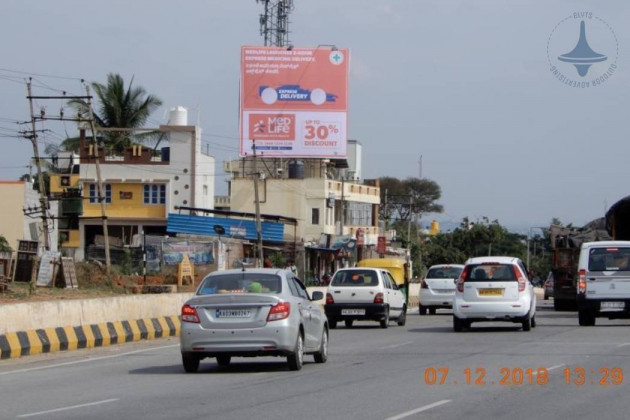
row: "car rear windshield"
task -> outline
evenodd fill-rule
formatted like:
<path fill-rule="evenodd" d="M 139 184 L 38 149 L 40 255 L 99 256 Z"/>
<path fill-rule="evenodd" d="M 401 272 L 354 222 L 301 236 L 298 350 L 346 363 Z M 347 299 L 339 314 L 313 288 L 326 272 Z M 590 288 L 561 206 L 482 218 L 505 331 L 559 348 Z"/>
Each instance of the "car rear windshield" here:
<path fill-rule="evenodd" d="M 630 248 L 608 247 L 606 248 L 592 248 L 590 251 L 588 267 L 589 271 L 630 271 Z"/>
<path fill-rule="evenodd" d="M 458 278 L 462 271 L 462 267 L 439 267 L 441 268 L 435 267 L 437 268 L 432 268 L 427 272 L 426 279 L 449 279 Z"/>
<path fill-rule="evenodd" d="M 243 273 L 219 275 L 207 277 L 203 282 L 198 293 L 200 295 L 216 294 L 239 293 L 256 293 L 277 294 L 282 291 L 282 284 L 281 277 L 273 274 L 264 274 L 248 273 Z"/>
<path fill-rule="evenodd" d="M 466 267 L 466 276 L 465 281 L 516 281 L 517 279 L 512 264 L 476 264 L 474 265 L 470 265 Z"/>
<path fill-rule="evenodd" d="M 377 272 L 373 270 L 360 270 L 348 270 L 338 271 L 334 276 L 331 282 L 331 286 L 348 287 L 355 287 L 359 286 L 372 287 L 378 285 L 378 281 Z"/>

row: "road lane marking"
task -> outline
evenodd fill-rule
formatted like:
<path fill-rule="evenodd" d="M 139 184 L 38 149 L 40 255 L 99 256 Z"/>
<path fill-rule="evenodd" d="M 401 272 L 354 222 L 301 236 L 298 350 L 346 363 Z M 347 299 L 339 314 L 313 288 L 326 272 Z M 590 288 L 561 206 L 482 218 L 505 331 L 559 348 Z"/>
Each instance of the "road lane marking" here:
<path fill-rule="evenodd" d="M 378 349 L 381 350 L 390 349 L 407 345 L 412 344 L 415 342 L 413 341 L 410 341 L 406 342 L 393 345 L 382 347 Z"/>
<path fill-rule="evenodd" d="M 557 369 L 561 367 L 565 366 L 565 364 L 561 364 L 559 365 L 555 365 L 551 367 L 547 368 L 546 369 L 547 372 Z M 533 376 L 536 376 L 538 373 L 538 371 L 534 372 L 533 371 Z"/>
<path fill-rule="evenodd" d="M 623 343 L 621 344 L 620 344 L 617 346 L 618 348 L 628 346 L 630 346 L 630 343 Z"/>
<path fill-rule="evenodd" d="M 20 369 L 4 372 L 0 372 L 0 376 L 18 373 L 22 373 L 60 367 L 88 362 L 104 360 L 118 357 L 128 355 L 169 348 L 175 347 L 179 347 L 181 344 L 177 344 L 173 345 L 169 345 L 165 346 L 153 347 L 146 349 L 137 350 L 128 352 L 105 356 L 95 357 L 91 357 L 86 359 L 43 366 L 37 367 Z"/>
<path fill-rule="evenodd" d="M 451 400 L 443 400 L 412 410 L 402 413 L 392 417 L 387 418 L 386 420 L 399 420 L 412 415 L 431 409 L 447 403 L 451 402 Z"/>
<path fill-rule="evenodd" d="M 47 414 L 57 412 L 66 411 L 74 409 L 98 405 L 112 402 L 120 400 L 117 398 L 113 398 L 115 399 L 110 399 L 77 405 L 64 407 L 60 408 L 37 412 L 20 415 L 16 417 L 21 418 L 32 417 Z"/>

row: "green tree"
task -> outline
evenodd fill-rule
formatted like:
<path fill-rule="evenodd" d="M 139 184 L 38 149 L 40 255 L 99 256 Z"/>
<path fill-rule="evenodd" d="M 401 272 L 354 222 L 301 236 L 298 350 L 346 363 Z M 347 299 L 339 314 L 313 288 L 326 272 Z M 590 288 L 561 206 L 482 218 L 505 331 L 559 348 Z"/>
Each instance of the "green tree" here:
<path fill-rule="evenodd" d="M 381 198 L 380 217 L 389 222 L 398 220 L 404 222 L 416 215 L 418 216 L 424 213 L 434 212 L 438 213 L 443 211 L 443 207 L 437 203 L 441 196 L 441 189 L 437 183 L 429 179 L 409 178 L 402 180 L 392 177 L 381 177 L 379 180 Z"/>
<path fill-rule="evenodd" d="M 123 78 L 118 74 L 108 73 L 106 85 L 94 81 L 91 85 L 98 99 L 99 105 L 93 114 L 98 127 L 113 128 L 138 128 L 143 127 L 151 113 L 161 106 L 162 102 L 158 97 L 148 94 L 144 88 L 133 85 L 133 78 L 126 88 Z M 100 138 L 107 152 L 120 153 L 135 142 L 141 143 L 156 137 L 156 133 L 133 134 L 127 131 L 123 132 L 100 132 Z M 85 118 L 89 113 L 88 103 L 83 100 L 70 100 L 69 104 L 74 108 Z M 68 139 L 67 147 L 74 147 L 74 140 Z"/>
<path fill-rule="evenodd" d="M 8 242 L 4 236 L 5 235 L 0 234 L 0 252 L 10 252 L 13 250 L 12 249 Z"/>

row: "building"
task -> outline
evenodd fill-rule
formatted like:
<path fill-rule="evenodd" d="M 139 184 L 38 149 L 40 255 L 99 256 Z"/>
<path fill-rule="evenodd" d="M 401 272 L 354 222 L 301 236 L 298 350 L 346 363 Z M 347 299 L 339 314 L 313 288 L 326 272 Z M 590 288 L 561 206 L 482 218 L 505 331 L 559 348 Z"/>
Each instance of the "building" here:
<path fill-rule="evenodd" d="M 341 171 L 348 168 L 347 160 L 311 159 L 298 160 L 260 159 L 255 164 L 252 159 L 224 162 L 224 170 L 232 175 L 229 187 L 229 207 L 232 211 L 255 212 L 254 185 L 252 174 L 259 173 L 259 191 L 260 213 L 297 219 L 298 223 L 294 232 L 290 229 L 285 231 L 285 243 L 296 241 L 303 247 L 294 251 L 294 255 L 298 255 L 296 262 L 305 276 L 320 276 L 326 272 L 332 271 L 341 266 L 348 265 L 351 261 L 372 255 L 372 250 L 377 244 L 379 233 L 378 217 L 380 201 L 380 191 L 377 180 L 362 182 L 354 176 L 348 180 L 340 176 Z M 225 206 L 228 201 L 227 197 L 216 197 Z M 360 173 L 360 168 L 354 168 L 353 174 Z M 301 251 L 303 256 L 301 262 L 299 255 Z"/>
<path fill-rule="evenodd" d="M 133 145 L 125 148 L 121 155 L 107 155 L 102 147 L 98 147 L 98 157 L 105 196 L 105 209 L 111 246 L 120 248 L 137 243 L 140 234 L 166 235 L 167 216 L 179 206 L 213 208 L 214 198 L 215 159 L 201 146 L 201 128 L 187 124 L 187 111 L 179 106 L 171 111 L 168 124 L 155 129 L 143 129 L 139 131 L 154 131 L 160 134 L 158 145 L 152 148 L 142 145 Z M 51 177 L 51 191 L 75 204 L 64 204 L 63 216 L 70 216 L 77 213 L 76 223 L 70 222 L 64 225 L 61 247 L 68 253 L 74 254 L 75 259 L 98 258 L 103 248 L 103 233 L 101 208 L 98 198 L 97 172 L 94 146 L 82 129 L 78 169 L 69 174 L 61 173 Z M 76 195 L 82 200 L 77 210 Z"/>
<path fill-rule="evenodd" d="M 44 233 L 40 210 L 41 206 L 39 194 L 33 187 L 32 183 L 28 181 L 0 181 L 0 193 L 2 197 L 2 206 L 0 206 L 0 232 L 5 238 L 13 250 L 18 250 L 18 240 L 38 241 L 41 250 L 44 245 Z M 55 223 L 55 217 L 57 213 L 57 206 L 56 202 L 51 202 L 47 214 L 50 219 L 48 234 L 51 250 L 56 250 L 57 240 L 57 223 Z"/>

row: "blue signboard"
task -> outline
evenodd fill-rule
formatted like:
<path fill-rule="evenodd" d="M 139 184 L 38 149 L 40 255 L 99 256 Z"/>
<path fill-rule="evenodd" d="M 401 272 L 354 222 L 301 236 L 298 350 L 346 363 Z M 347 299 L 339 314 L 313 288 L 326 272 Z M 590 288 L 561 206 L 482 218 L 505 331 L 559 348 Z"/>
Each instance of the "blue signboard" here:
<path fill-rule="evenodd" d="M 218 236 L 214 228 L 216 226 L 222 226 L 225 231 L 224 237 L 252 240 L 257 240 L 255 220 L 223 218 L 207 216 L 185 215 L 174 213 L 168 213 L 167 231 L 170 233 L 183 233 L 201 235 Z M 262 237 L 264 242 L 271 242 L 282 243 L 284 235 L 284 223 L 276 222 L 262 221 Z"/>

